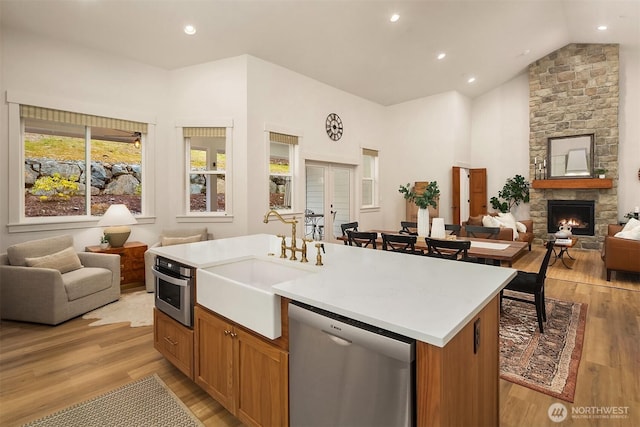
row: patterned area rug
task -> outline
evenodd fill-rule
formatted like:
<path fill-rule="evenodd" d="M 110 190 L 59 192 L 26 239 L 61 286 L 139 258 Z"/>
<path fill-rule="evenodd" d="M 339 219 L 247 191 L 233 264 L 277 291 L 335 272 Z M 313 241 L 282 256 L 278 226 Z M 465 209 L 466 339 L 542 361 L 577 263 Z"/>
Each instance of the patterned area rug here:
<path fill-rule="evenodd" d="M 587 308 L 587 304 L 575 303 L 546 298 L 547 321 L 544 325 L 544 335 L 538 332 L 535 307 L 531 304 L 504 299 L 500 323 L 500 377 L 509 381 L 569 402 L 573 402 L 575 391 L 577 372 L 581 357 Z"/>
<path fill-rule="evenodd" d="M 124 322 L 130 322 L 130 327 L 148 326 L 153 324 L 154 293 L 148 293 L 144 291 L 122 294 L 119 300 L 97 309 L 83 315 L 83 319 L 99 319 L 88 326 L 96 326 Z"/>
<path fill-rule="evenodd" d="M 24 425 L 24 427 L 61 427 L 130 426 L 199 427 L 203 425 L 177 397 L 156 374 L 123 386 L 90 400 L 72 406 L 63 410 Z"/>

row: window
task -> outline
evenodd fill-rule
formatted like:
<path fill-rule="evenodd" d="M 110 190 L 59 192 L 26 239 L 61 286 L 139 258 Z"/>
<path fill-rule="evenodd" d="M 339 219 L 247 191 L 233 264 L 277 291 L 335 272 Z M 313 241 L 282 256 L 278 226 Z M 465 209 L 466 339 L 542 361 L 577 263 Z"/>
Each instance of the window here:
<path fill-rule="evenodd" d="M 298 143 L 298 137 L 274 132 L 269 132 L 269 203 L 271 209 L 282 210 L 291 210 L 293 205 L 292 198 L 294 182 L 294 160 L 295 148 Z"/>
<path fill-rule="evenodd" d="M 378 155 L 378 150 L 363 149 L 362 158 L 362 207 L 373 207 L 377 205 L 377 195 Z"/>
<path fill-rule="evenodd" d="M 227 195 L 228 191 L 227 168 L 231 161 L 227 147 L 226 128 L 222 127 L 183 127 L 183 135 L 187 149 L 188 164 L 187 177 L 187 184 L 188 204 L 187 213 L 228 213 L 228 202 Z"/>
<path fill-rule="evenodd" d="M 142 213 L 143 180 L 142 175 L 142 151 L 148 124 L 24 105 L 20 105 L 24 166 L 24 217 L 56 217 L 101 216 L 112 203 L 124 203 L 134 215 Z"/>

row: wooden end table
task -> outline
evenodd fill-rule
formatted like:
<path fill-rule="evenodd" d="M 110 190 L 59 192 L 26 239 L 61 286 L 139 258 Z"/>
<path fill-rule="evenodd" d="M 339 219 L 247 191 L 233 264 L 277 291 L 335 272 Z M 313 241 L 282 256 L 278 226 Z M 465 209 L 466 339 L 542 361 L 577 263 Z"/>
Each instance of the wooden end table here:
<path fill-rule="evenodd" d="M 133 241 L 125 243 L 123 247 L 109 247 L 105 249 L 101 249 L 99 245 L 93 246 L 87 246 L 85 249 L 86 252 L 110 254 L 115 254 L 120 255 L 121 259 L 120 267 L 121 269 L 120 277 L 121 281 L 121 290 L 137 287 L 139 283 L 145 284 L 145 275 L 144 254 L 149 246 L 141 242 Z"/>
<path fill-rule="evenodd" d="M 572 267 L 567 264 L 564 257 L 565 253 L 570 260 L 576 260 L 570 254 L 568 250 L 576 245 L 578 241 L 578 238 L 573 236 L 570 238 L 570 242 L 564 242 L 558 243 L 558 238 L 554 242 L 554 246 L 553 250 L 555 257 L 554 261 L 550 265 L 550 266 L 554 265 L 557 260 L 560 259 L 565 267 L 572 270 Z M 556 247 L 560 248 L 560 252 L 556 252 Z M 546 243 L 549 244 L 549 242 Z"/>

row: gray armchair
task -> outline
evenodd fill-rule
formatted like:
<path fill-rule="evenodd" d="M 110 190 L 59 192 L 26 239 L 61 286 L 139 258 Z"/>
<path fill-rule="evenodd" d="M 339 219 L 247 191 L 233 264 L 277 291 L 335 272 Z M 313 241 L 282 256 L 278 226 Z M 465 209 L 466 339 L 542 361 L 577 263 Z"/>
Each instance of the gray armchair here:
<path fill-rule="evenodd" d="M 120 259 L 118 255 L 101 254 L 70 251 L 77 256 L 81 265 L 74 265 L 71 270 L 37 266 L 37 260 L 59 256 L 59 252 L 73 247 L 73 240 L 70 235 L 37 240 L 14 245 L 8 248 L 6 254 L 0 255 L 0 315 L 2 319 L 40 323 L 55 325 L 119 299 L 120 295 Z"/>
<path fill-rule="evenodd" d="M 150 248 L 188 243 L 198 241 L 213 240 L 213 234 L 209 233 L 206 227 L 200 228 L 178 229 L 171 229 L 163 230 L 159 241 L 151 245 Z M 155 278 L 153 274 L 152 268 L 155 262 L 155 255 L 148 251 L 144 253 L 145 269 L 145 281 L 147 292 L 155 292 Z"/>

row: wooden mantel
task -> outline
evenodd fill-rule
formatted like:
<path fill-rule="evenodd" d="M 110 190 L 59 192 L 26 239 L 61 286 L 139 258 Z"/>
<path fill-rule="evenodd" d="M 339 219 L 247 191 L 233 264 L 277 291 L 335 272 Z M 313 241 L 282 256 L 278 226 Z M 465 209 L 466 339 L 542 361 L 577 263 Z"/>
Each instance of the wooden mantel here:
<path fill-rule="evenodd" d="M 608 178 L 574 178 L 570 179 L 558 179 L 536 180 L 532 181 L 532 187 L 536 189 L 609 189 L 613 187 L 613 180 Z"/>

